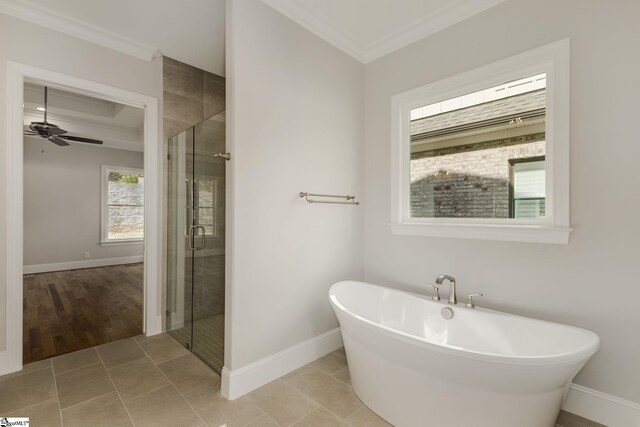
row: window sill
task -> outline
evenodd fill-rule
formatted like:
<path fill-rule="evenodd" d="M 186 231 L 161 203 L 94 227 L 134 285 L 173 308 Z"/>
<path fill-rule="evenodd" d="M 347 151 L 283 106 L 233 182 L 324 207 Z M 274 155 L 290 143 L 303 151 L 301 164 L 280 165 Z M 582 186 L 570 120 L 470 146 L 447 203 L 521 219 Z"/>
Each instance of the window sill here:
<path fill-rule="evenodd" d="M 144 239 L 138 239 L 134 240 L 122 240 L 102 241 L 100 242 L 100 246 L 111 246 L 132 245 L 141 245 L 144 243 Z"/>
<path fill-rule="evenodd" d="M 534 225 L 504 225 L 482 224 L 463 224 L 403 223 L 391 223 L 392 234 L 399 235 L 441 237 L 468 239 L 519 242 L 561 244 L 568 244 L 571 228 Z"/>

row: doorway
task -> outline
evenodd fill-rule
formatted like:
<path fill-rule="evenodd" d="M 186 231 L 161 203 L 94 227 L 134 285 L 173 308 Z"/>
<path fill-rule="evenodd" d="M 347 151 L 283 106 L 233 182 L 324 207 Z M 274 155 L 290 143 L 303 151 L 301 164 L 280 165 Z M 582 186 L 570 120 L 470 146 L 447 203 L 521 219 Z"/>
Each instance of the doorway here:
<path fill-rule="evenodd" d="M 24 125 L 23 151 L 24 189 L 24 244 L 23 250 L 24 274 L 23 363 L 28 363 L 142 334 L 144 210 L 144 174 L 143 153 L 144 109 L 32 83 L 24 82 Z"/>
<path fill-rule="evenodd" d="M 7 89 L 8 113 L 6 170 L 8 182 L 6 221 L 12 226 L 7 229 L 7 244 L 10 249 L 6 254 L 6 305 L 3 312 L 6 317 L 5 341 L 7 350 L 0 352 L 0 375 L 22 369 L 23 327 L 23 305 L 24 191 L 24 181 L 23 108 L 24 100 L 23 87 L 26 82 L 144 109 L 144 133 L 143 137 L 145 186 L 144 191 L 144 242 L 143 331 L 147 336 L 159 334 L 163 330 L 159 296 L 161 256 L 161 227 L 162 213 L 160 207 L 161 178 L 161 147 L 158 143 L 158 103 L 157 98 L 26 65 L 8 61 L 8 84 Z"/>
<path fill-rule="evenodd" d="M 225 113 L 224 111 L 168 139 L 168 152 L 167 222 L 168 226 L 167 245 L 167 330 L 169 334 L 200 358 L 219 374 L 224 364 L 225 250 L 225 174 L 226 168 Z"/>

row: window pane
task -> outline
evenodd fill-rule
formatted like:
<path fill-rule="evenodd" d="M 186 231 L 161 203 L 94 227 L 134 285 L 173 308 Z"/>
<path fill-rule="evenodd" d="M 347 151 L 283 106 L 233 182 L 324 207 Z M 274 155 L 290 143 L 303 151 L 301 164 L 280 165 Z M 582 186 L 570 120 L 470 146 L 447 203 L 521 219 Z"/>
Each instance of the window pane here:
<path fill-rule="evenodd" d="M 217 180 L 199 180 L 198 183 L 198 205 L 201 207 L 205 207 L 209 208 L 213 207 L 215 203 L 216 193 L 216 188 Z"/>
<path fill-rule="evenodd" d="M 514 205 L 515 203 L 514 212 L 515 218 L 537 218 L 545 216 L 545 199 L 516 199 Z"/>
<path fill-rule="evenodd" d="M 144 208 L 133 206 L 108 206 L 108 239 L 141 239 L 144 235 Z"/>
<path fill-rule="evenodd" d="M 411 110 L 410 137 L 410 212 L 412 217 L 430 218 L 439 217 L 462 218 L 510 218 L 510 177 L 514 160 L 544 156 L 545 150 L 546 74 L 540 74 Z M 540 169 L 524 169 L 519 179 L 522 192 L 544 200 L 544 180 L 540 181 L 540 176 L 544 177 L 544 160 Z"/>
<path fill-rule="evenodd" d="M 144 235 L 144 178 L 142 173 L 127 171 L 108 170 L 107 190 L 107 240 L 130 239 L 142 239 Z"/>
<path fill-rule="evenodd" d="M 214 208 L 204 208 L 202 206 L 199 210 L 199 219 L 198 224 L 204 226 L 206 235 L 214 235 L 215 218 L 214 217 L 215 211 L 214 213 Z"/>
<path fill-rule="evenodd" d="M 518 163 L 514 165 L 514 198 L 518 199 L 525 198 L 545 198 L 545 161 L 534 161 L 532 162 Z"/>

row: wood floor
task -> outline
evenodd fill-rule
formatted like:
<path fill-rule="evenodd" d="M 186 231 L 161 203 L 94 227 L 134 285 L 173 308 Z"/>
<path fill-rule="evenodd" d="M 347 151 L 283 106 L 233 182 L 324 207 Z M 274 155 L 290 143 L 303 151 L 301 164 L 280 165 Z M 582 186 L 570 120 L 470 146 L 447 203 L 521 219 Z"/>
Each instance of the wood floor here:
<path fill-rule="evenodd" d="M 133 264 L 25 275 L 24 280 L 23 363 L 28 363 L 122 339 L 142 334 L 143 284 L 143 264 Z"/>

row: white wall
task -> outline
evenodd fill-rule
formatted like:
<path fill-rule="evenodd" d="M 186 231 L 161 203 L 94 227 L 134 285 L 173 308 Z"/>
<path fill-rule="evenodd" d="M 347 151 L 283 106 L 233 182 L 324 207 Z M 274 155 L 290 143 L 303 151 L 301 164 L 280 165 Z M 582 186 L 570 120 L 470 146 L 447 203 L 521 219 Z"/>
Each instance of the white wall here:
<path fill-rule="evenodd" d="M 310 205 L 298 198 L 299 191 L 362 195 L 362 173 L 363 143 L 362 136 L 363 66 L 278 13 L 259 0 L 228 1 L 227 96 L 229 118 L 227 140 L 232 159 L 228 164 L 227 184 L 231 192 L 227 229 L 233 246 L 229 246 L 231 263 L 227 269 L 227 340 L 226 369 L 235 370 L 328 331 L 338 326 L 327 297 L 329 286 L 340 279 L 362 279 L 362 207 L 342 205 Z"/>
<path fill-rule="evenodd" d="M 7 61 L 9 60 L 58 72 L 152 96 L 162 99 L 162 64 L 160 59 L 149 62 L 141 60 L 41 27 L 4 15 L 0 14 L 0 101 L 0 164 L 6 164 L 6 145 L 20 141 L 6 141 L 7 96 Z M 0 175 L 0 273 L 0 318 L 0 350 L 5 348 L 5 317 L 6 299 L 5 266 L 6 251 L 12 249 L 6 247 L 6 174 Z"/>
<path fill-rule="evenodd" d="M 143 169 L 143 153 L 138 152 L 104 148 L 72 143 L 66 147 L 60 147 L 48 141 L 34 138 L 24 138 L 24 266 L 77 261 L 83 260 L 83 252 L 89 251 L 92 259 L 98 259 L 142 256 L 142 242 L 132 245 L 100 246 L 101 216 L 101 165 L 107 165 Z"/>
<path fill-rule="evenodd" d="M 365 142 L 364 255 L 365 279 L 371 282 L 426 292 L 425 282 L 432 282 L 439 273 L 448 273 L 458 278 L 459 296 L 469 292 L 483 292 L 485 296 L 477 301 L 482 306 L 583 327 L 595 331 L 602 338 L 602 348 L 575 379 L 577 384 L 640 403 L 640 342 L 638 338 L 640 289 L 640 203 L 638 170 L 640 123 L 638 119 L 640 56 L 638 52 L 640 3 L 634 0 L 598 1 L 510 0 L 483 13 L 367 65 L 365 91 Z M 574 229 L 569 246 L 394 236 L 390 229 L 390 108 L 393 95 L 566 37 L 571 38 L 571 222 Z"/>

